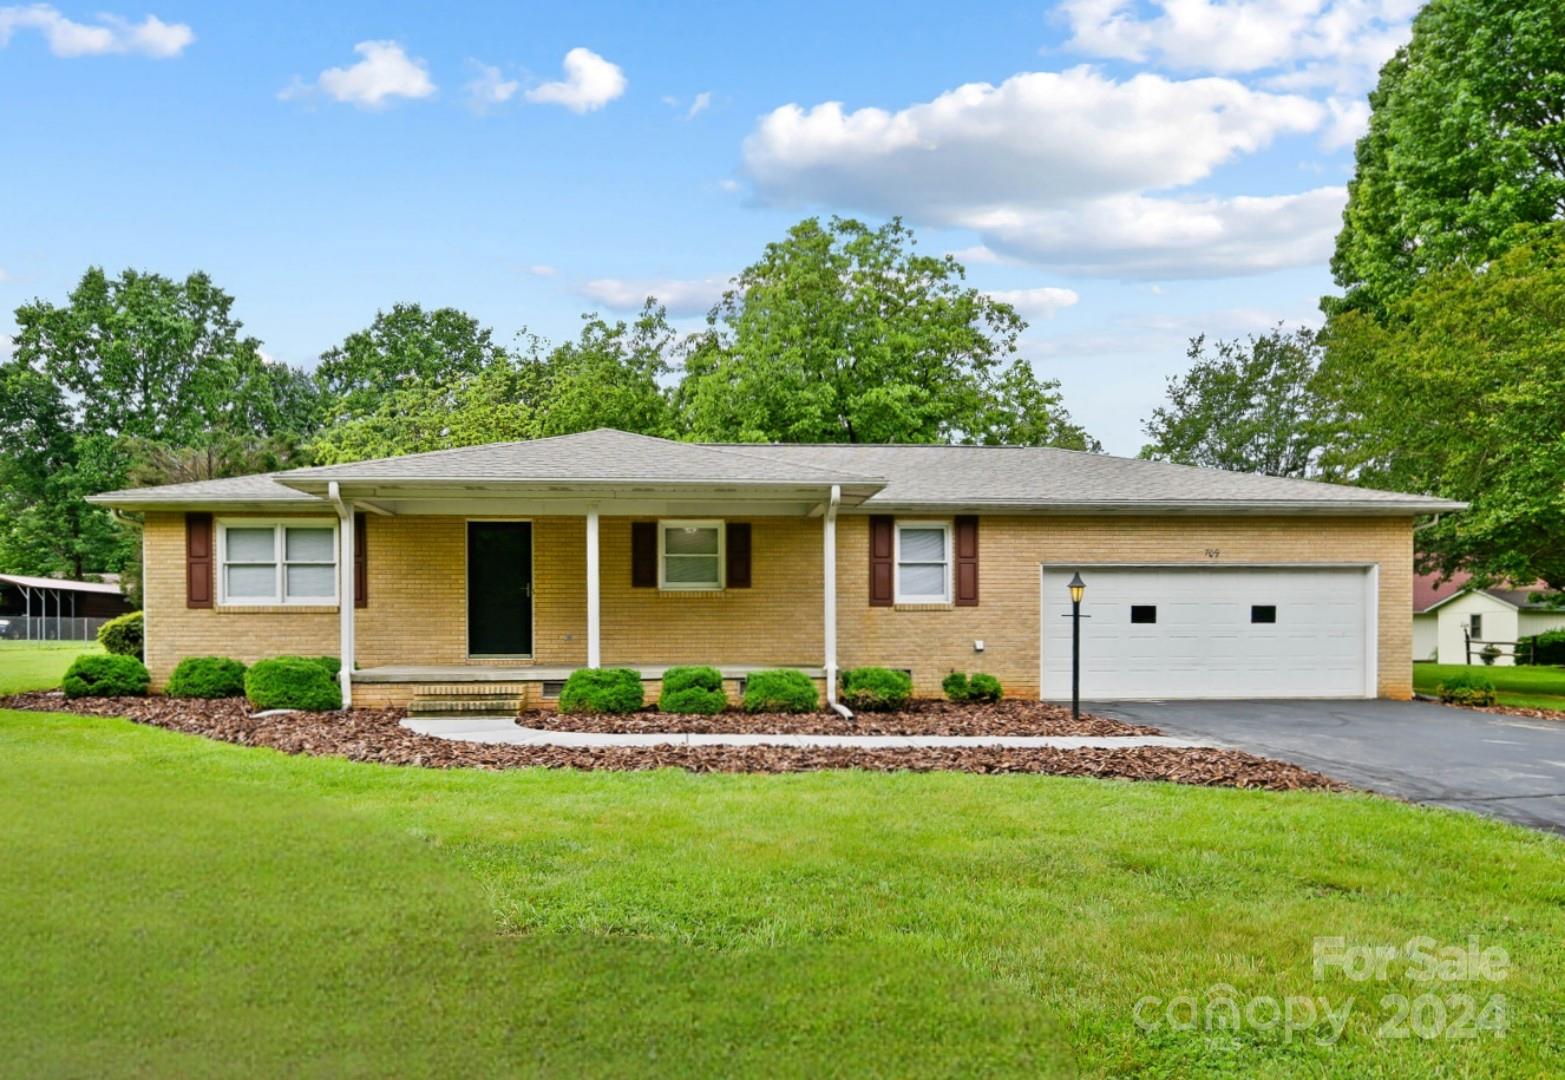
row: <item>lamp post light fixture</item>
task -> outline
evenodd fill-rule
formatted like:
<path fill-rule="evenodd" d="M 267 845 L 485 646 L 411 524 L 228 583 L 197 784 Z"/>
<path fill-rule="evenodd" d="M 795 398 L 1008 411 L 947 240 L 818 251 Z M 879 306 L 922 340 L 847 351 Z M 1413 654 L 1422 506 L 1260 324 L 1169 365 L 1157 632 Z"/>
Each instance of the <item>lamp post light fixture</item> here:
<path fill-rule="evenodd" d="M 1077 571 L 1067 586 L 1072 602 L 1073 635 L 1072 640 L 1072 708 L 1073 718 L 1080 719 L 1080 640 L 1081 608 L 1085 590 L 1085 584 Z"/>

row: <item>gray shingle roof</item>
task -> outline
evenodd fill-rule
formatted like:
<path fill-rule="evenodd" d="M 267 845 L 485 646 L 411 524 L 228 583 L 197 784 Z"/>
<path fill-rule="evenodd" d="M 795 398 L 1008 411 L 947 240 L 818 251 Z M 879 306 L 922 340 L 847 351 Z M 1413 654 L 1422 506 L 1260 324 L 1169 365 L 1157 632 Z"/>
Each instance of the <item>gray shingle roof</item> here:
<path fill-rule="evenodd" d="M 1425 497 L 1324 483 L 1230 472 L 1048 448 L 884 445 L 708 444 L 683 443 L 603 429 L 571 436 L 480 446 L 288 472 L 108 493 L 93 500 L 107 505 L 140 506 L 310 503 L 328 481 L 437 486 L 443 482 L 700 484 L 704 483 L 854 487 L 870 497 L 865 507 L 1062 509 L 1317 510 L 1326 512 L 1415 514 L 1460 509 L 1463 504 Z"/>

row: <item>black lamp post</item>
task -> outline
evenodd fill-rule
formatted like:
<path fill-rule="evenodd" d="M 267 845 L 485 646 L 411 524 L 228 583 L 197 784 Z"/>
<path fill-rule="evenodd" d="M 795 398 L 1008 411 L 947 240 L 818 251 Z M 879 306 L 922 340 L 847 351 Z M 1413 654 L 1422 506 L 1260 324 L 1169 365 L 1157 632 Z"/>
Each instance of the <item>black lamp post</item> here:
<path fill-rule="evenodd" d="M 1072 706 L 1073 718 L 1080 718 L 1079 702 L 1080 694 L 1080 636 L 1081 606 L 1085 589 L 1085 584 L 1077 571 L 1067 585 L 1073 606 L 1072 614 L 1073 626 L 1072 677 Z"/>

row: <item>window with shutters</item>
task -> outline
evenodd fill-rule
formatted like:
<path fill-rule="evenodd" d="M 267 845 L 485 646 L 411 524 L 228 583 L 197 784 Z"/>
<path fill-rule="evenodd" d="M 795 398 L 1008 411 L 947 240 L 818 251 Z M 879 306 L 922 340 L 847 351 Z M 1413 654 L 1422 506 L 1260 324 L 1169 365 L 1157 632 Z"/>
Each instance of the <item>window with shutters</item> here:
<path fill-rule="evenodd" d="M 322 605 L 337 603 L 337 523 L 331 519 L 272 522 L 237 519 L 218 523 L 218 600 L 225 605 L 315 604 Z"/>
<path fill-rule="evenodd" d="M 895 536 L 895 599 L 898 604 L 949 603 L 951 599 L 950 582 L 951 528 L 948 522 L 910 522 L 897 522 Z"/>
<path fill-rule="evenodd" d="M 666 590 L 717 590 L 724 587 L 725 529 L 721 520 L 666 520 L 659 522 L 658 539 L 659 587 Z"/>

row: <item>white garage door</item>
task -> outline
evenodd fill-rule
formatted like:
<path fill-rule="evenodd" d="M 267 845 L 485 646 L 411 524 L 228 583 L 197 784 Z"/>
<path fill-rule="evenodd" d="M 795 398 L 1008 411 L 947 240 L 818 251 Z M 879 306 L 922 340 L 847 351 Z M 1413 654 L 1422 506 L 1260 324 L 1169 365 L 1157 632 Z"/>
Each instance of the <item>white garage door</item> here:
<path fill-rule="evenodd" d="M 1084 700 L 1207 698 L 1358 697 L 1374 695 L 1367 644 L 1373 635 L 1368 605 L 1370 573 L 1362 568 L 1297 569 L 1261 568 L 1104 568 L 1080 567 L 1086 586 L 1082 624 L 1081 695 Z M 1042 576 L 1042 683 L 1046 700 L 1069 700 L 1071 689 L 1071 607 L 1067 588 L 1073 569 L 1046 567 Z"/>

